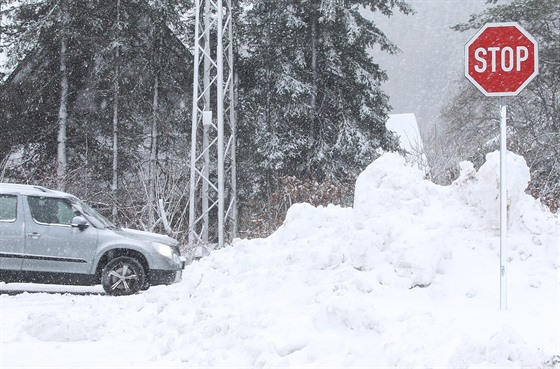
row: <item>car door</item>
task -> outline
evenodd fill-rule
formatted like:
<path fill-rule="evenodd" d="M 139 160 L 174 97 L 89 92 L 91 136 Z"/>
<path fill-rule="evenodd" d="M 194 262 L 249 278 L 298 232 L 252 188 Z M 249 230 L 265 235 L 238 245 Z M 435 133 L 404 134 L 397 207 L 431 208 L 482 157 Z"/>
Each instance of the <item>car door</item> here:
<path fill-rule="evenodd" d="M 25 257 L 21 270 L 35 272 L 78 273 L 83 274 L 92 273 L 92 263 L 96 252 L 98 235 L 97 229 L 91 226 L 81 230 L 77 227 L 71 226 L 72 220 L 76 214 L 69 199 L 38 196 L 27 196 L 28 218 L 25 229 Z"/>
<path fill-rule="evenodd" d="M 21 268 L 24 252 L 24 227 L 21 202 L 17 195 L 13 194 L 0 194 L 0 270 L 19 271 Z"/>

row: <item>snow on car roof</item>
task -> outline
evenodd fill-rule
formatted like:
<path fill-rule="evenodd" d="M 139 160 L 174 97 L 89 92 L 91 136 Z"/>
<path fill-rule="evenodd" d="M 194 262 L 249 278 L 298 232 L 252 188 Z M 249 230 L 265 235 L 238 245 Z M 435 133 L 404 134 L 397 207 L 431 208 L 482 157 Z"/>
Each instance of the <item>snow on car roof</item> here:
<path fill-rule="evenodd" d="M 0 193 L 3 194 L 9 193 L 10 194 L 14 194 L 33 195 L 38 196 L 45 195 L 57 197 L 67 197 L 71 195 L 60 191 L 49 189 L 45 187 L 37 185 L 18 184 L 10 183 L 0 183 Z"/>

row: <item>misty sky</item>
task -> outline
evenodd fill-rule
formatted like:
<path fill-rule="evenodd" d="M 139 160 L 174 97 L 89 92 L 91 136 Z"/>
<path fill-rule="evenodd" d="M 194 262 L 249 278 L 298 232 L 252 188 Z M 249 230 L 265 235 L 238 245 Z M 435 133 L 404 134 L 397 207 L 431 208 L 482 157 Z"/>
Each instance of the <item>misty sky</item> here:
<path fill-rule="evenodd" d="M 457 82 L 464 77 L 464 46 L 477 31 L 458 32 L 451 30 L 451 26 L 467 21 L 470 15 L 479 12 L 487 7 L 486 0 L 408 0 L 417 13 L 411 16 L 397 14 L 389 19 L 375 17 L 376 21 L 389 38 L 401 49 L 402 53 L 395 56 L 377 54 L 375 58 L 388 73 L 390 79 L 382 88 L 391 96 L 392 113 L 414 113 L 422 130 L 426 130 L 438 123 L 438 116 L 442 107 L 454 93 Z"/>

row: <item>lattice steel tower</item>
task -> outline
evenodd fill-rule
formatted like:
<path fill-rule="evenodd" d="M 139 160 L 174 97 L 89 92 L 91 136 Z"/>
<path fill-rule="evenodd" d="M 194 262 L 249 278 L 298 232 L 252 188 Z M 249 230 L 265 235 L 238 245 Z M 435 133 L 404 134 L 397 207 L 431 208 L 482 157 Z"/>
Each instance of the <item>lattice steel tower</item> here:
<path fill-rule="evenodd" d="M 195 0 L 195 33 L 191 157 L 189 219 L 189 251 L 193 252 L 199 245 L 208 250 L 215 247 L 219 248 L 236 236 L 237 230 L 236 164 L 235 119 L 234 104 L 232 7 L 231 0 Z"/>

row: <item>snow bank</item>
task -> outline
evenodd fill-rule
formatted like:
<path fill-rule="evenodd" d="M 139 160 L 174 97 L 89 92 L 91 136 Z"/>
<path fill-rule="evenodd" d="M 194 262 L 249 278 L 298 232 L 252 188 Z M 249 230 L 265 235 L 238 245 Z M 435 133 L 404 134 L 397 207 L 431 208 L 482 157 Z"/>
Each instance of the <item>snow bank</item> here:
<path fill-rule="evenodd" d="M 499 311 L 499 234 L 496 223 L 499 155 L 489 154 L 486 163 L 477 173 L 468 162 L 462 164 L 461 177 L 450 186 L 442 187 L 426 181 L 421 171 L 406 164 L 400 156 L 388 153 L 371 164 L 357 179 L 354 208 L 297 204 L 290 209 L 283 225 L 267 239 L 241 240 L 188 266 L 181 284 L 153 288 L 139 295 L 123 297 L 32 294 L 2 295 L 2 366 L 74 367 L 78 363 L 91 367 L 117 366 L 122 367 L 334 367 L 556 368 L 552 356 L 560 354 L 558 286 L 558 226 L 553 216 L 523 192 L 528 180 L 528 169 L 522 158 L 508 153 L 508 198 L 510 210 L 508 249 L 508 312 Z M 31 344 L 37 356 L 26 355 Z"/>

